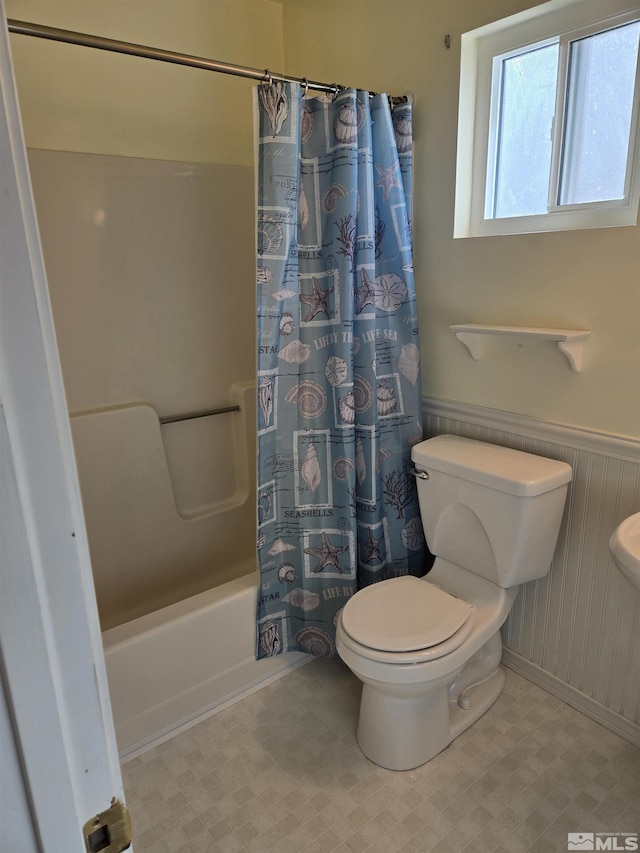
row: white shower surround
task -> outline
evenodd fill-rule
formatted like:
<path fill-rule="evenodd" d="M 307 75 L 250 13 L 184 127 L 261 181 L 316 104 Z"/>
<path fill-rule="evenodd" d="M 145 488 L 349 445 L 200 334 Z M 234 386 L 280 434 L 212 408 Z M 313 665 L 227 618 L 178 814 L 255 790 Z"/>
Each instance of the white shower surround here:
<path fill-rule="evenodd" d="M 91 553 L 95 588 L 103 629 L 109 629 L 242 575 L 239 565 L 255 555 L 255 323 L 245 313 L 255 294 L 253 169 L 45 150 L 29 150 L 29 161 L 78 468 Z M 160 419 L 236 405 L 240 411 L 162 425 Z"/>

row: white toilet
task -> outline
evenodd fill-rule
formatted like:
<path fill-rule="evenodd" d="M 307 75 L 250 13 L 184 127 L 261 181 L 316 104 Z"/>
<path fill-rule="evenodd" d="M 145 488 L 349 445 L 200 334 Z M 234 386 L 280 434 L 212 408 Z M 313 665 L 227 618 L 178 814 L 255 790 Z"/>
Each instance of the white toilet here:
<path fill-rule="evenodd" d="M 394 770 L 408 770 L 429 761 L 494 704 L 506 680 L 500 664 L 502 649 L 500 631 L 522 583 L 545 576 L 549 570 L 561 523 L 572 468 L 565 463 L 499 446 L 451 435 L 442 435 L 417 444 L 412 450 L 421 515 L 427 541 L 436 561 L 425 579 L 409 576 L 382 581 L 358 591 L 342 610 L 337 623 L 336 647 L 341 658 L 363 683 L 357 738 L 363 753 L 376 764 Z"/>

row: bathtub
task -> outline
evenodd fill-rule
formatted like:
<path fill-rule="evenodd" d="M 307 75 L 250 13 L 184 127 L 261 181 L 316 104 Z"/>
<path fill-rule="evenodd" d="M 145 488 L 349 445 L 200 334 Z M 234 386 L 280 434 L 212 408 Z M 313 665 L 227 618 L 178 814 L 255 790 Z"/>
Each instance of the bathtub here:
<path fill-rule="evenodd" d="M 130 758 L 308 660 L 305 654 L 289 654 L 265 661 L 255 661 L 255 618 L 258 582 L 255 552 L 255 485 L 250 463 L 255 457 L 255 381 L 231 384 L 224 397 L 240 410 L 226 415 L 163 426 L 154 408 L 141 401 L 73 414 L 71 421 L 85 512 L 117 742 L 122 761 Z"/>
<path fill-rule="evenodd" d="M 229 705 L 311 659 L 307 654 L 291 653 L 266 660 L 256 661 L 254 627 L 257 590 L 257 572 L 253 563 L 246 563 L 246 575 L 103 632 L 103 644 L 117 741 L 121 760 L 127 760 Z"/>

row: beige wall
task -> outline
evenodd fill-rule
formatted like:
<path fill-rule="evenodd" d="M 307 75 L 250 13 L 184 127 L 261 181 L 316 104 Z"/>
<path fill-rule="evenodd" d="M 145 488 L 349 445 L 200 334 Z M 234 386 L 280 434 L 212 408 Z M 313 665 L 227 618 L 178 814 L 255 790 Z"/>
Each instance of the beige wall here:
<path fill-rule="evenodd" d="M 253 165 L 252 82 L 235 77 L 36 39 L 13 34 L 11 44 L 28 147 L 206 163 Z M 9 17 L 253 67 L 280 70 L 283 65 L 281 5 L 270 0 L 7 0 L 6 6 Z"/>
<path fill-rule="evenodd" d="M 564 233 L 452 240 L 460 33 L 534 5 L 530 0 L 298 0 L 283 4 L 259 0 L 8 0 L 8 15 L 274 70 L 394 93 L 412 90 L 417 98 L 414 232 L 416 278 L 419 295 L 425 394 L 619 434 L 640 435 L 640 236 L 638 226 Z M 35 147 L 190 161 L 250 165 L 252 161 L 251 83 L 245 80 L 15 36 L 11 37 L 28 144 Z M 513 341 L 491 340 L 481 361 L 473 361 L 447 327 L 462 321 L 591 329 L 582 373 L 575 373 L 552 343 L 532 343 L 520 348 Z M 446 33 L 451 35 L 451 50 L 442 44 Z"/>
<path fill-rule="evenodd" d="M 284 6 L 284 42 L 287 73 L 399 94 L 411 89 L 416 94 L 414 241 L 423 361 L 424 394 L 471 403 L 607 432 L 640 436 L 640 227 L 630 227 L 559 233 L 456 240 L 452 239 L 460 49 L 461 33 L 536 4 L 528 0 L 296 0 Z M 485 359 L 474 362 L 447 327 L 461 321 L 592 329 L 586 348 L 583 373 L 575 373 L 552 343 L 537 343 L 520 349 L 514 342 L 491 341 Z M 444 48 L 444 34 L 451 35 L 451 49 Z"/>

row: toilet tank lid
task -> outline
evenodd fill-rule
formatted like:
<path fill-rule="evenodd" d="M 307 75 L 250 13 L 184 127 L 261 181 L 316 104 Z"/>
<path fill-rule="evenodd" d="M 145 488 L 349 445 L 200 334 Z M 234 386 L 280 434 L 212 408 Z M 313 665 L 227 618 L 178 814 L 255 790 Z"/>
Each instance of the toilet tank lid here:
<path fill-rule="evenodd" d="M 545 493 L 568 483 L 572 478 L 572 468 L 566 463 L 517 450 L 455 435 L 440 435 L 415 445 L 412 450 L 412 461 L 422 469 L 439 471 L 501 491 L 520 496 L 533 496 Z"/>

